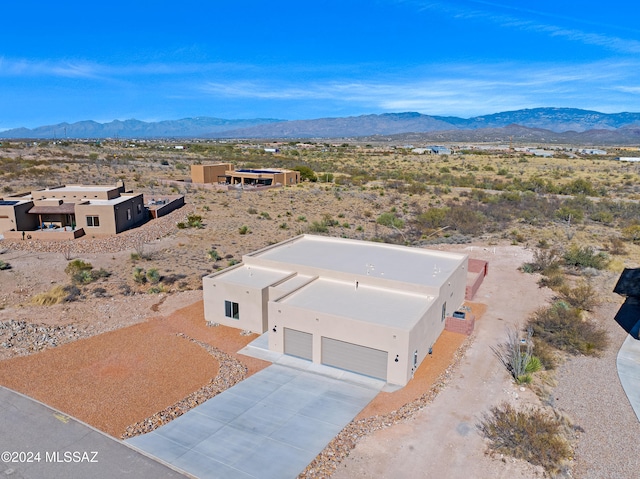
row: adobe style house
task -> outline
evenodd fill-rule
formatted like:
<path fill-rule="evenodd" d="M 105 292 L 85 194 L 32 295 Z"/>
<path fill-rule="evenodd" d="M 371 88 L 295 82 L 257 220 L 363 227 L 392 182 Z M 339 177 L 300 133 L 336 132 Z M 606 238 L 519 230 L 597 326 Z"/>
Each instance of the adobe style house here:
<path fill-rule="evenodd" d="M 468 259 L 467 255 L 371 242 L 306 235 L 302 235 L 244 256 L 242 263 L 202 278 L 205 319 L 210 324 L 221 324 L 261 334 L 267 332 L 269 350 L 382 379 L 393 384 L 406 385 L 419 365 L 431 352 L 431 348 L 445 327 L 445 320 L 456 313 L 456 318 L 464 318 L 464 313 L 457 311 L 463 304 L 467 287 Z"/>
<path fill-rule="evenodd" d="M 32 191 L 31 193 L 11 196 L 0 200 L 0 231 L 8 239 L 70 239 L 85 235 L 110 235 L 119 233 L 145 222 L 149 217 L 149 209 L 145 206 L 143 194 L 126 191 L 123 182 L 115 186 L 99 186 L 69 185 Z M 175 207 L 183 206 L 184 198 L 175 198 Z"/>
<path fill-rule="evenodd" d="M 300 182 L 300 174 L 298 171 L 282 169 L 240 169 L 236 170 L 233 164 L 229 163 L 218 163 L 220 164 L 200 165 L 191 165 L 191 178 L 193 183 L 208 184 L 219 184 L 240 187 L 260 187 L 293 185 Z"/>

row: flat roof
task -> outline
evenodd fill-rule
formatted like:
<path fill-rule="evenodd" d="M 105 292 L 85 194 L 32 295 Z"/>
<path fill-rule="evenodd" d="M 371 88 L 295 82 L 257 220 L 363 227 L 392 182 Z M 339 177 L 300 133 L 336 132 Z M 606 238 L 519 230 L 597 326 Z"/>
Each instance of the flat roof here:
<path fill-rule="evenodd" d="M 264 288 L 269 286 L 276 282 L 281 281 L 294 272 L 244 265 L 215 276 L 224 277 L 225 282 L 233 283 L 256 288 Z"/>
<path fill-rule="evenodd" d="M 348 273 L 359 276 L 369 276 L 415 284 L 430 286 L 439 286 L 465 259 L 467 255 L 418 248 L 355 240 L 307 235 L 303 235 L 286 242 L 252 253 L 246 256 L 280 262 L 284 264 L 299 265 Z"/>
<path fill-rule="evenodd" d="M 416 324 L 434 300 L 434 296 L 408 293 L 397 290 L 369 286 L 365 284 L 359 283 L 357 289 L 355 283 L 325 279 L 317 279 L 308 285 L 276 302 L 319 312 L 400 329 L 408 331 Z"/>
<path fill-rule="evenodd" d="M 118 204 L 123 203 L 130 200 L 135 197 L 142 196 L 142 193 L 139 194 L 120 196 L 110 199 L 103 199 L 85 198 L 77 199 L 82 201 L 78 205 L 93 205 L 97 206 L 102 205 L 114 205 Z"/>
<path fill-rule="evenodd" d="M 120 188 L 117 186 L 112 186 L 90 185 L 67 185 L 57 188 L 49 188 L 42 190 L 36 190 L 36 193 L 43 192 L 71 192 L 75 191 L 84 192 L 94 191 L 101 192 L 114 190 Z"/>

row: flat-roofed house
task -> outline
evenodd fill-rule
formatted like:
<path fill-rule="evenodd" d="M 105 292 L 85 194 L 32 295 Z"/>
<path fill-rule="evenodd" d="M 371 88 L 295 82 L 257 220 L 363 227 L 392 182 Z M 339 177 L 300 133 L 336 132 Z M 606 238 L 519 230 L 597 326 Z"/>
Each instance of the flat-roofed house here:
<path fill-rule="evenodd" d="M 236 170 L 233 164 L 229 163 L 218 163 L 220 164 L 202 165 L 191 165 L 191 178 L 193 183 L 214 183 L 235 186 L 254 186 L 258 187 L 271 186 L 279 186 L 294 185 L 300 182 L 300 172 L 293 170 L 269 168 L 261 169 L 240 168 Z"/>
<path fill-rule="evenodd" d="M 379 243 L 308 235 L 302 235 L 244 256 L 242 263 L 203 278 L 205 320 L 210 323 L 217 323 L 261 334 L 267 332 L 269 350 L 382 379 L 392 384 L 406 385 L 445 327 L 445 319 L 461 307 L 465 299 L 468 259 L 467 255 Z"/>
<path fill-rule="evenodd" d="M 116 234 L 141 224 L 148 219 L 149 213 L 144 204 L 143 194 L 125 191 L 124 184 L 114 186 L 78 185 L 68 185 L 33 191 L 29 193 L 5 198 L 0 201 L 0 232 L 6 233 L 5 238 L 20 238 L 23 231 L 28 233 L 29 238 L 50 239 L 70 239 L 84 234 L 97 235 Z"/>

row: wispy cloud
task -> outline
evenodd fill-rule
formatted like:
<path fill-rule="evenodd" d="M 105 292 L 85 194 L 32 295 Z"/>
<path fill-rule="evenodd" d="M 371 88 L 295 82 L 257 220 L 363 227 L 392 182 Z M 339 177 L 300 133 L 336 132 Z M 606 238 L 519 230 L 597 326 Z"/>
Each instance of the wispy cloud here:
<path fill-rule="evenodd" d="M 231 99 L 280 100 L 295 102 L 324 100 L 337 103 L 366 106 L 385 111 L 415 110 L 432 114 L 448 114 L 471 115 L 488 113 L 500 110 L 552 105 L 586 107 L 596 100 L 598 92 L 611 91 L 613 85 L 618 85 L 617 92 L 636 93 L 633 86 L 624 86 L 633 80 L 629 72 L 637 70 L 627 63 L 602 62 L 575 66 L 553 65 L 524 65 L 511 63 L 484 65 L 452 65 L 440 68 L 425 68 L 425 72 L 411 72 L 411 76 L 362 80 L 346 79 L 342 81 L 313 81 L 294 83 L 284 80 L 209 82 L 199 87 L 202 93 L 218 98 Z"/>
<path fill-rule="evenodd" d="M 491 22 L 504 28 L 509 28 L 545 34 L 552 37 L 561 37 L 574 42 L 602 47 L 619 53 L 634 54 L 640 53 L 640 41 L 633 39 L 626 39 L 618 36 L 601 33 L 596 30 L 604 25 L 581 20 L 576 17 L 568 17 L 516 6 L 478 0 L 469 0 L 471 7 L 459 3 L 427 2 L 420 0 L 412 2 L 421 10 L 435 10 L 459 19 L 478 19 Z M 589 26 L 591 31 L 567 26 L 569 24 L 581 24 Z M 540 21 L 544 18 L 548 18 L 555 22 Z M 636 36 L 638 31 L 630 30 Z M 614 25 L 606 28 L 616 28 Z"/>
<path fill-rule="evenodd" d="M 160 63 L 110 64 L 79 60 L 48 60 L 44 61 L 25 59 L 12 59 L 0 57 L 0 76 L 27 77 L 51 77 L 97 79 L 113 79 L 140 76 L 160 76 L 183 75 L 221 71 L 228 72 L 249 71 L 256 68 L 252 65 L 228 63 Z"/>

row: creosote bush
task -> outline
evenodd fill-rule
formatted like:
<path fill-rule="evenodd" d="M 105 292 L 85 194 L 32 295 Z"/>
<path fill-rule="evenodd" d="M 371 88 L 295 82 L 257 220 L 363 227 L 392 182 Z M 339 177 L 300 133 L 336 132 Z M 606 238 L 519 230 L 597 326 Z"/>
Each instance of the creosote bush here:
<path fill-rule="evenodd" d="M 542 341 L 559 350 L 574 354 L 597 355 L 606 348 L 608 341 L 607 332 L 592 322 L 583 320 L 581 310 L 572 307 L 564 301 L 558 301 L 551 306 L 538 309 L 528 321 L 528 327 L 532 328 L 536 341 Z"/>
<path fill-rule="evenodd" d="M 562 286 L 558 291 L 560 294 L 561 299 L 573 307 L 585 311 L 592 311 L 599 302 L 594 288 L 590 282 L 582 281 L 572 288 L 567 285 Z"/>
<path fill-rule="evenodd" d="M 565 265 L 580 268 L 594 268 L 598 270 L 604 269 L 609 264 L 609 259 L 606 254 L 602 252 L 596 253 L 593 247 L 589 246 L 582 246 L 572 245 L 563 255 Z"/>
<path fill-rule="evenodd" d="M 490 441 L 490 449 L 496 452 L 525 460 L 532 464 L 541 466 L 549 473 L 554 474 L 560 471 L 572 455 L 572 449 L 568 437 L 570 430 L 570 425 L 563 418 L 546 412 L 539 408 L 535 408 L 519 411 L 506 402 L 499 406 L 493 407 L 489 413 L 485 414 L 478 427 L 483 436 Z"/>

